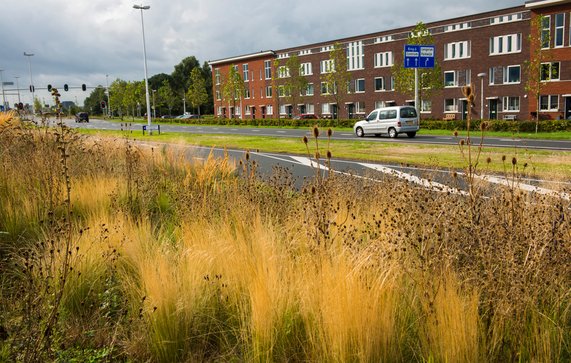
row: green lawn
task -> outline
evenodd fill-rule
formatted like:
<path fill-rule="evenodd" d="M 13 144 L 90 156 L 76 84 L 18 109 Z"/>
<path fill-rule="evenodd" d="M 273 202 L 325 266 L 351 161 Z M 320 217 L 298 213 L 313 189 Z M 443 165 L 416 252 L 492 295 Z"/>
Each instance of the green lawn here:
<path fill-rule="evenodd" d="M 331 140 L 328 145 L 333 158 L 393 163 L 408 165 L 458 169 L 464 168 L 468 165 L 458 145 L 430 145 L 403 143 L 383 143 L 371 141 Z M 280 153 L 289 153 L 305 155 L 314 155 L 316 148 L 314 140 L 310 138 L 307 147 L 301 139 L 263 136 L 217 135 L 180 133 L 164 133 L 160 135 L 144 136 L 140 130 L 130 132 L 82 130 L 86 134 L 97 134 L 101 136 L 130 137 L 139 140 L 164 142 L 212 147 L 224 147 L 228 148 Z M 569 180 L 571 176 L 571 152 L 536 150 L 496 148 L 483 147 L 481 152 L 480 161 L 478 168 L 487 172 L 500 173 L 505 171 L 512 172 L 511 160 L 517 158 L 516 168 L 522 175 Z M 326 155 L 328 142 L 322 135 L 319 139 L 319 148 L 321 155 Z M 473 156 L 477 151 L 477 147 L 473 147 Z"/>

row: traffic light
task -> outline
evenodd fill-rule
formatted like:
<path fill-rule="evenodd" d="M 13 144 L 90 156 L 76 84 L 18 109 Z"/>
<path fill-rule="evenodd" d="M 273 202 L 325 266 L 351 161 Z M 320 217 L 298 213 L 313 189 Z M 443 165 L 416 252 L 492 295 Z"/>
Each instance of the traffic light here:
<path fill-rule="evenodd" d="M 106 102 L 105 101 L 101 101 L 101 107 L 102 109 L 106 108 Z"/>
<path fill-rule="evenodd" d="M 82 91 L 86 91 L 86 88 L 87 90 L 86 84 L 82 84 Z"/>
<path fill-rule="evenodd" d="M 48 92 L 51 92 L 52 88 L 52 85 L 50 84 L 48 84 L 47 88 Z"/>
<path fill-rule="evenodd" d="M 29 86 L 30 92 L 34 92 L 35 91 L 35 87 L 32 85 Z"/>
<path fill-rule="evenodd" d="M 67 91 L 69 90 L 69 88 L 67 84 L 64 84 L 64 90 Z"/>

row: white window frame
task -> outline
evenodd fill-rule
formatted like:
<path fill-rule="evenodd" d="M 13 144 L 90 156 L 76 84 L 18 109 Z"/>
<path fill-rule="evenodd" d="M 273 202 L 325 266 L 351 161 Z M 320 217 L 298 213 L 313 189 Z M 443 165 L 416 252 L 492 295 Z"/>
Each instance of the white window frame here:
<path fill-rule="evenodd" d="M 548 49 L 550 48 L 551 38 L 550 27 L 551 29 L 551 15 L 544 15 L 543 17 L 543 21 L 541 24 L 541 40 L 542 49 Z"/>
<path fill-rule="evenodd" d="M 559 95 L 541 95 L 540 98 L 540 112 L 555 112 L 559 111 Z M 542 100 L 547 98 L 547 108 L 543 108 L 543 104 Z M 552 100 L 557 100 L 554 104 Z M 551 107 L 555 104 L 555 107 L 556 108 Z"/>
<path fill-rule="evenodd" d="M 447 113 L 457 113 L 458 111 L 458 100 L 455 98 L 444 99 L 444 112 Z M 447 105 L 447 101 L 450 101 L 448 100 L 452 100 L 452 105 Z"/>
<path fill-rule="evenodd" d="M 458 76 L 456 71 L 445 71 L 444 74 L 444 86 L 445 88 L 449 88 L 458 87 Z M 450 85 L 446 83 L 446 75 L 449 74 L 453 74 L 454 78 L 453 79 L 452 85 L 451 83 Z"/>
<path fill-rule="evenodd" d="M 553 44 L 554 48 L 560 48 L 564 46 L 565 42 L 564 43 L 565 27 L 565 13 L 556 13 L 558 14 L 554 14 L 555 22 L 554 20 L 555 25 L 554 34 L 554 42 Z M 558 26 L 557 22 L 560 16 L 561 18 L 562 16 L 562 21 L 561 25 Z"/>
<path fill-rule="evenodd" d="M 308 83 L 306 89 L 305 95 L 308 96 L 313 96 L 314 94 L 314 84 L 312 83 Z"/>
<path fill-rule="evenodd" d="M 385 78 L 383 77 L 376 77 L 374 78 L 375 84 L 375 92 L 379 92 L 386 91 L 386 87 Z M 381 88 L 378 88 L 377 90 L 377 80 L 380 80 L 381 82 Z"/>
<path fill-rule="evenodd" d="M 522 48 L 522 33 L 516 33 L 514 34 L 510 34 L 495 36 L 490 38 L 490 45 L 489 54 L 490 56 L 506 54 L 520 53 Z"/>
<path fill-rule="evenodd" d="M 444 60 L 449 60 L 464 59 L 471 58 L 471 41 L 467 40 L 468 41 L 453 42 L 449 43 L 444 46 Z"/>
<path fill-rule="evenodd" d="M 273 94 L 272 86 L 270 85 L 271 86 L 266 86 L 265 90 L 265 94 L 266 98 L 272 98 Z"/>
<path fill-rule="evenodd" d="M 327 59 L 325 60 L 321 60 L 320 63 L 320 73 L 322 74 L 329 73 L 335 70 L 334 60 L 332 59 Z"/>
<path fill-rule="evenodd" d="M 312 63 L 310 62 L 305 62 L 307 63 L 302 63 L 300 66 L 300 75 L 305 76 L 312 75 Z"/>
<path fill-rule="evenodd" d="M 321 108 L 321 114 L 323 115 L 327 115 L 331 114 L 331 108 L 329 103 L 322 103 Z"/>
<path fill-rule="evenodd" d="M 374 68 L 378 68 L 389 67 L 393 66 L 394 60 L 392 51 L 389 51 L 385 52 L 380 52 L 375 54 L 374 57 Z"/>
<path fill-rule="evenodd" d="M 521 107 L 520 98 L 519 96 L 506 96 L 502 97 L 502 111 L 505 112 L 519 112 Z M 512 107 L 509 101 L 516 101 L 517 99 L 517 108 L 509 108 Z"/>
<path fill-rule="evenodd" d="M 245 82 L 249 82 L 249 72 L 248 67 L 249 69 L 248 63 L 246 63 L 242 65 L 243 81 Z"/>
<path fill-rule="evenodd" d="M 364 58 L 363 41 L 357 41 L 348 43 L 347 48 L 347 71 L 359 70 L 364 69 Z"/>
<path fill-rule="evenodd" d="M 355 93 L 364 93 L 365 91 L 365 80 L 364 78 L 360 78 L 355 80 Z M 362 89 L 358 86 L 361 84 L 362 85 Z"/>
<path fill-rule="evenodd" d="M 365 114 L 365 102 L 363 101 L 361 102 L 356 102 L 355 105 L 355 113 L 358 114 Z"/>
<path fill-rule="evenodd" d="M 216 85 L 220 85 L 221 81 L 220 70 L 221 69 L 217 68 L 213 71 L 215 71 L 215 83 Z"/>
<path fill-rule="evenodd" d="M 280 66 L 279 65 L 278 72 L 278 78 L 286 78 L 290 77 L 290 71 L 288 67 L 284 65 Z"/>
<path fill-rule="evenodd" d="M 273 105 L 267 105 L 266 108 L 266 115 L 273 115 Z"/>
<path fill-rule="evenodd" d="M 543 74 L 543 66 L 545 65 L 549 65 L 548 70 L 548 75 L 545 79 L 541 78 L 541 80 L 541 81 L 545 82 L 552 81 L 556 81 L 560 80 L 560 78 L 561 62 L 557 61 L 553 61 L 555 62 L 550 62 L 542 63 L 541 66 L 541 76 L 542 78 Z M 552 78 L 554 64 L 557 64 L 557 67 L 556 78 Z"/>
<path fill-rule="evenodd" d="M 216 100 L 220 101 L 221 99 L 221 94 L 220 90 L 216 90 L 215 92 L 216 98 Z"/>
<path fill-rule="evenodd" d="M 521 65 L 509 65 L 505 67 L 503 67 L 503 84 L 520 84 L 521 82 Z M 518 68 L 519 70 L 519 74 L 518 81 L 512 82 L 514 81 L 509 81 L 509 77 L 510 69 L 512 69 L 513 68 Z"/>
<path fill-rule="evenodd" d="M 306 114 L 315 114 L 315 111 L 314 104 L 306 104 Z"/>
<path fill-rule="evenodd" d="M 429 100 L 422 100 L 421 103 L 421 108 L 420 112 L 425 113 L 431 113 L 432 111 L 432 100 L 428 99 Z"/>
<path fill-rule="evenodd" d="M 272 62 L 271 60 L 268 60 L 264 61 L 264 71 L 265 79 L 268 80 L 272 78 Z"/>

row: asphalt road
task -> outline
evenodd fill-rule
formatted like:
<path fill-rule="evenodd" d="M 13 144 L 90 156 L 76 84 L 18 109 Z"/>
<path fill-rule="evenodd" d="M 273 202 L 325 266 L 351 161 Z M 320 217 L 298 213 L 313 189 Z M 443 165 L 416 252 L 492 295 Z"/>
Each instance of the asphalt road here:
<path fill-rule="evenodd" d="M 302 187 L 306 179 L 315 177 L 319 172 L 324 178 L 332 174 L 349 176 L 375 182 L 394 178 L 404 180 L 416 186 L 442 192 L 447 192 L 466 195 L 462 172 L 454 170 L 442 170 L 430 168 L 409 167 L 401 165 L 379 164 L 347 160 L 316 161 L 315 159 L 305 156 L 258 152 L 250 152 L 249 165 L 255 164 L 259 176 L 267 178 L 280 169 L 292 176 L 297 187 Z M 201 134 L 227 134 L 288 137 L 300 138 L 310 134 L 310 130 L 298 129 L 266 129 L 206 126 L 178 126 L 162 125 L 161 132 L 185 132 Z M 189 160 L 205 160 L 211 152 L 218 157 L 222 157 L 226 152 L 236 165 L 238 172 L 242 172 L 239 161 L 246 165 L 245 150 L 215 149 L 208 147 L 168 145 L 172 147 L 182 148 Z M 571 188 L 571 182 L 552 181 L 533 179 L 520 179 L 518 187 L 525 190 L 548 194 L 554 194 L 558 191 Z M 534 148 L 524 144 L 520 141 L 496 138 L 489 146 L 504 147 L 523 147 L 553 150 L 571 150 L 571 142 L 561 141 L 538 140 L 534 142 Z M 380 142 L 429 143 L 438 144 L 455 144 L 459 141 L 450 138 L 418 135 L 414 140 L 404 137 L 396 140 L 385 137 L 377 138 L 365 138 L 365 140 Z M 107 129 L 118 130 L 122 127 L 140 128 L 143 124 L 134 124 L 130 125 L 94 119 L 87 123 L 78 124 L 72 121 L 65 121 L 69 126 L 93 129 Z M 478 177 L 484 182 L 496 185 L 504 185 L 508 182 L 504 177 L 483 175 Z M 363 140 L 350 133 L 336 133 L 332 138 L 359 141 Z M 138 141 L 140 147 L 161 147 L 167 144 L 148 141 Z M 561 193 L 562 198 L 570 200 L 569 194 Z M 459 175 L 456 179 L 452 174 Z"/>
<path fill-rule="evenodd" d="M 305 128 L 295 129 L 263 128 L 225 126 L 183 126 L 161 125 L 161 132 L 185 132 L 197 134 L 228 134 L 252 136 L 262 136 L 298 138 L 311 134 L 310 130 Z M 332 140 L 349 140 L 357 142 L 367 141 L 372 142 L 421 144 L 450 145 L 456 145 L 460 140 L 452 136 L 444 136 L 422 135 L 422 128 L 415 138 L 408 138 L 404 134 L 395 139 L 391 139 L 386 136 L 357 138 L 353 133 L 348 131 L 334 132 Z M 482 146 L 489 147 L 535 149 L 538 150 L 571 151 L 571 140 L 541 140 L 486 137 Z M 96 119 L 91 119 L 89 123 L 76 123 L 71 120 L 65 120 L 70 127 L 76 127 L 92 129 L 103 129 L 118 130 L 125 126 L 120 123 Z M 138 123 L 130 123 L 131 128 L 140 130 L 144 124 Z M 480 140 L 475 136 L 474 144 Z"/>

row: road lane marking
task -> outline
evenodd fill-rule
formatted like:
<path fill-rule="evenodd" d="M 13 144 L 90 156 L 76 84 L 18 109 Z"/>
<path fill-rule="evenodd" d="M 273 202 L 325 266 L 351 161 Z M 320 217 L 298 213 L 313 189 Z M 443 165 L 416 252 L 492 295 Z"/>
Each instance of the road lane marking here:
<path fill-rule="evenodd" d="M 514 183 L 505 178 L 501 178 L 487 175 L 476 175 L 475 177 L 481 180 L 491 183 L 498 184 L 509 187 L 514 187 L 526 191 L 550 196 L 559 197 L 567 201 L 571 200 L 571 195 L 567 193 L 563 192 L 559 192 L 549 189 L 531 185 L 523 183 Z"/>

